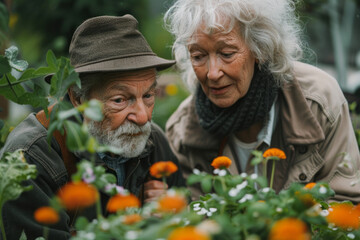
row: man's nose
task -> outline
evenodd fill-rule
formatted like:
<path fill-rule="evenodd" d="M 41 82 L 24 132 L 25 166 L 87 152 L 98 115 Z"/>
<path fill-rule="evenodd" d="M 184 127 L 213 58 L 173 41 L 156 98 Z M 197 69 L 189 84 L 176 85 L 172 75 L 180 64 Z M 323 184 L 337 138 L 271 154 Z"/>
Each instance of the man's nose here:
<path fill-rule="evenodd" d="M 137 100 L 133 102 L 130 107 L 131 107 L 131 111 L 128 115 L 127 119 L 141 126 L 145 124 L 149 121 L 150 121 L 148 114 L 148 108 L 144 103 L 142 100 Z"/>
<path fill-rule="evenodd" d="M 220 79 L 223 75 L 224 74 L 222 70 L 222 65 L 218 58 L 216 57 L 210 57 L 208 61 L 208 69 L 207 78 L 210 80 L 216 81 L 216 80 Z"/>

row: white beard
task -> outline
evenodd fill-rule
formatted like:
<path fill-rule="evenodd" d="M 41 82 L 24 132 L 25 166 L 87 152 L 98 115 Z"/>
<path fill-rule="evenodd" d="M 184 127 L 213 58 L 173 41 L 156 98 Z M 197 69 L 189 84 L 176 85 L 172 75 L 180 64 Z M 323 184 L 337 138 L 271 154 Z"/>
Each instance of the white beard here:
<path fill-rule="evenodd" d="M 140 155 L 144 151 L 146 144 L 151 132 L 151 123 L 149 122 L 142 126 L 138 126 L 138 125 L 129 121 L 126 121 L 115 130 L 110 130 L 110 128 L 102 129 L 99 123 L 94 121 L 89 121 L 88 126 L 89 133 L 101 144 L 108 145 L 120 149 L 120 157 L 131 158 L 136 157 Z"/>

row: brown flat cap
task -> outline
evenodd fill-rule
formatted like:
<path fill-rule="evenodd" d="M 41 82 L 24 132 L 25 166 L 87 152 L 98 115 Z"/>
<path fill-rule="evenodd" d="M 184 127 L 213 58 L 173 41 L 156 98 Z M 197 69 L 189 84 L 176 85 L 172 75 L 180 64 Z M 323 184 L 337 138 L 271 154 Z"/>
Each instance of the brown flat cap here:
<path fill-rule="evenodd" d="M 100 16 L 88 19 L 81 24 L 74 32 L 69 49 L 70 62 L 78 73 L 117 71 L 125 71 L 141 69 L 153 67 L 159 70 L 165 69 L 175 64 L 175 60 L 168 60 L 158 57 L 151 49 L 145 38 L 138 29 L 138 21 L 131 15 L 128 14 L 120 17 L 114 16 Z M 48 81 L 51 76 L 47 76 L 46 79 Z"/>

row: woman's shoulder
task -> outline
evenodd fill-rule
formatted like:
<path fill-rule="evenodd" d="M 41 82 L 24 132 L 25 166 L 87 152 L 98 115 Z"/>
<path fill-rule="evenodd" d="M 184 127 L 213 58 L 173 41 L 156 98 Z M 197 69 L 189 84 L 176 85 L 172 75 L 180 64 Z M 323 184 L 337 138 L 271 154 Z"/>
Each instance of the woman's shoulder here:
<path fill-rule="evenodd" d="M 196 118 L 194 102 L 194 96 L 190 95 L 181 103 L 172 115 L 171 115 L 166 124 L 166 130 L 167 130 L 181 123 L 183 123 L 182 125 L 186 123 L 187 124 Z"/>
<path fill-rule="evenodd" d="M 305 63 L 295 62 L 294 67 L 294 76 L 300 87 L 302 93 L 310 106 L 310 108 L 315 109 L 314 107 L 317 106 L 316 108 L 326 116 L 328 120 L 332 122 L 340 116 L 343 108 L 347 105 L 346 99 L 336 79 L 328 73 L 318 67 Z"/>

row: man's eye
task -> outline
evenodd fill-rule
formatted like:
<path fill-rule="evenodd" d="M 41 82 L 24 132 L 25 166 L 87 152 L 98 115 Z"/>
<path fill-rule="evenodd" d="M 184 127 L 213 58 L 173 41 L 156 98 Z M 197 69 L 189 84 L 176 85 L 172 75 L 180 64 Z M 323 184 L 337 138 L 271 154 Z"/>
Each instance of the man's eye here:
<path fill-rule="evenodd" d="M 154 94 L 150 93 L 149 94 L 145 94 L 144 97 L 145 98 L 150 98 L 154 96 Z"/>
<path fill-rule="evenodd" d="M 122 98 L 117 98 L 113 100 L 115 103 L 120 103 L 124 102 L 124 99 Z"/>

